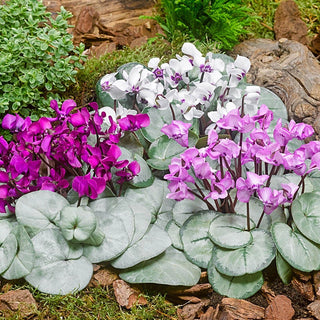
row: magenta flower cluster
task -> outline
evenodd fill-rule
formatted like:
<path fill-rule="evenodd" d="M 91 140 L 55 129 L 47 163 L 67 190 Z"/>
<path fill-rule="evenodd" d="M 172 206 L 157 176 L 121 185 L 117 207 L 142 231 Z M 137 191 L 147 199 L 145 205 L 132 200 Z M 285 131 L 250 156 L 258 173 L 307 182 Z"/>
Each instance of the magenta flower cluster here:
<path fill-rule="evenodd" d="M 14 133 L 14 141 L 8 142 L 0 136 L 0 212 L 14 211 L 15 201 L 21 196 L 26 193 L 38 190 L 51 190 L 65 195 L 72 187 L 80 196 L 87 196 L 94 200 L 104 191 L 107 185 L 116 194 L 114 181 L 120 184 L 130 180 L 140 172 L 140 166 L 136 161 L 120 160 L 121 151 L 117 144 L 124 131 L 134 131 L 149 125 L 149 119 L 147 115 L 131 115 L 116 122 L 109 116 L 110 125 L 106 130 L 103 125 L 104 114 L 99 115 L 98 106 L 95 102 L 88 104 L 93 111 L 89 112 L 88 108 L 82 108 L 76 111 L 76 103 L 72 100 L 65 100 L 60 109 L 56 100 L 51 100 L 51 108 L 57 113 L 54 118 L 44 117 L 33 123 L 29 118 L 24 119 L 17 115 L 6 114 L 2 122 L 2 127 Z"/>
<path fill-rule="evenodd" d="M 303 188 L 305 176 L 315 169 L 320 169 L 320 141 L 314 141 L 304 144 L 293 152 L 289 152 L 288 143 L 294 139 L 303 140 L 311 136 L 315 132 L 310 125 L 302 123 L 296 123 L 292 120 L 284 126 L 279 118 L 273 131 L 273 140 L 269 136 L 267 131 L 273 118 L 273 114 L 266 105 L 262 105 L 255 116 L 241 114 L 238 108 L 232 110 L 216 122 L 219 132 L 225 132 L 222 139 L 214 129 L 209 130 L 207 145 L 204 149 L 198 149 L 194 147 L 188 149 L 177 158 L 173 158 L 169 169 L 170 173 L 165 175 L 166 179 L 170 181 L 168 198 L 178 200 L 199 198 L 207 203 L 208 208 L 223 212 L 234 212 L 237 201 L 248 203 L 253 196 L 259 198 L 263 202 L 265 214 L 270 214 L 280 205 L 292 202 L 300 187 Z M 272 176 L 278 174 L 281 166 L 285 173 L 293 172 L 302 178 L 298 185 L 292 183 L 282 184 L 280 190 L 272 189 L 270 185 Z M 237 132 L 239 139 L 232 139 Z M 309 159 L 310 166 L 307 165 Z"/>

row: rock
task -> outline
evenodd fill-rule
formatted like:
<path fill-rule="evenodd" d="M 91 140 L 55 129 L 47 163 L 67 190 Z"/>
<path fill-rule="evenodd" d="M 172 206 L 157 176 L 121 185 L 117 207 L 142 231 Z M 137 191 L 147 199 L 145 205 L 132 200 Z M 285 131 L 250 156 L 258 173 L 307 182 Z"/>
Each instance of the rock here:
<path fill-rule="evenodd" d="M 90 57 L 94 57 L 98 58 L 103 55 L 107 53 L 110 53 L 116 50 L 117 50 L 117 46 L 116 42 L 103 42 L 98 46 L 92 46 L 87 54 Z"/>
<path fill-rule="evenodd" d="M 315 301 L 308 305 L 307 309 L 309 310 L 312 315 L 313 316 L 318 320 L 320 320 L 320 300 L 315 300 Z"/>
<path fill-rule="evenodd" d="M 285 0 L 281 1 L 275 13 L 274 22 L 274 26 L 275 38 L 278 40 L 282 38 L 286 38 L 290 40 L 294 40 L 306 45 L 307 43 L 307 37 L 308 29 L 306 24 L 301 18 L 300 12 L 298 7 L 294 0 Z"/>
<path fill-rule="evenodd" d="M 265 312 L 265 320 L 291 320 L 293 317 L 295 313 L 294 309 L 292 307 L 291 300 L 287 297 L 283 295 L 277 295 L 273 300 L 266 309 Z"/>
<path fill-rule="evenodd" d="M 295 290 L 296 290 L 305 298 L 309 301 L 314 301 L 315 297 L 312 284 L 310 281 L 306 282 L 303 282 L 294 277 L 291 282 Z"/>
<path fill-rule="evenodd" d="M 122 306 L 128 309 L 130 309 L 135 305 L 145 305 L 148 303 L 146 299 L 141 294 L 138 290 L 131 288 L 125 281 L 121 280 L 115 280 L 113 283 L 114 294 L 115 294 L 116 299 L 120 306 Z"/>
<path fill-rule="evenodd" d="M 251 62 L 251 67 L 247 75 L 247 79 L 249 83 L 255 84 L 269 89 L 279 96 L 287 107 L 289 118 L 299 122 L 305 122 L 314 126 L 316 133 L 316 138 L 319 138 L 320 132 L 320 120 L 319 116 L 320 104 L 320 64 L 307 47 L 298 42 L 290 40 L 283 40 L 276 41 L 265 39 L 255 39 L 245 41 L 234 48 L 232 55 L 238 54 L 248 57 Z M 268 57 L 268 61 L 264 60 Z"/>
<path fill-rule="evenodd" d="M 19 317 L 25 318 L 36 313 L 37 313 L 37 304 L 35 300 L 29 290 L 13 290 L 6 293 L 0 295 L 0 310 L 5 316 L 9 316 L 14 313 L 19 312 Z"/>
<path fill-rule="evenodd" d="M 265 310 L 264 308 L 251 303 L 248 301 L 240 299 L 228 298 L 223 298 L 221 302 L 222 310 L 223 311 L 219 319 L 220 320 L 229 320 L 236 319 L 240 320 L 253 319 L 264 319 Z"/>
<path fill-rule="evenodd" d="M 141 46 L 147 43 L 148 39 L 148 37 L 147 36 L 144 36 L 137 38 L 132 41 L 129 46 L 131 47 L 129 48 L 136 48 Z"/>
<path fill-rule="evenodd" d="M 75 32 L 79 34 L 92 33 L 97 21 L 99 20 L 99 13 L 91 7 L 85 7 L 83 8 L 82 8 L 79 14 L 75 27 Z"/>

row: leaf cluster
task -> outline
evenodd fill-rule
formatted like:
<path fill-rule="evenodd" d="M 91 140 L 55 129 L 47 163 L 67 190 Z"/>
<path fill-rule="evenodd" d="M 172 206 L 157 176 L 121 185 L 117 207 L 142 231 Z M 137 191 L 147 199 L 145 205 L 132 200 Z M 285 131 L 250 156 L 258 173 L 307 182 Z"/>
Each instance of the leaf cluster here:
<path fill-rule="evenodd" d="M 36 0 L 10 0 L 0 6 L 0 115 L 9 112 L 7 111 L 18 113 L 23 116 L 30 116 L 34 119 L 49 113 L 49 99 L 59 99 L 59 93 L 65 91 L 69 84 L 75 81 L 75 76 L 78 68 L 82 68 L 84 46 L 74 47 L 71 35 L 66 31 L 70 26 L 67 21 L 72 15 L 62 7 L 54 20 L 42 3 Z"/>
<path fill-rule="evenodd" d="M 238 41 L 241 36 L 249 32 L 245 28 L 255 21 L 255 17 L 249 14 L 253 11 L 242 4 L 242 0 L 232 0 L 234 1 L 224 0 L 160 0 L 160 14 L 153 17 L 160 25 L 164 31 L 169 42 L 176 32 L 180 31 L 189 35 L 191 39 L 197 39 L 201 41 L 208 39 L 213 40 L 219 43 L 222 50 L 230 50 Z"/>

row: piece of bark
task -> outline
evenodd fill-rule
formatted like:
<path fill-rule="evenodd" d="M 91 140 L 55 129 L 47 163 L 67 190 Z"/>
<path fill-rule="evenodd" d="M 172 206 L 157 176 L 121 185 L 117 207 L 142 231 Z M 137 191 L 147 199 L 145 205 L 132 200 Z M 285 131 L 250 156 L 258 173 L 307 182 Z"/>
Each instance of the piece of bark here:
<path fill-rule="evenodd" d="M 221 302 L 221 305 L 223 312 L 222 314 L 226 312 L 230 319 L 264 319 L 265 308 L 256 305 L 245 300 L 240 299 L 228 298 L 223 298 Z M 224 317 L 227 315 L 223 315 Z"/>
<path fill-rule="evenodd" d="M 203 308 L 209 305 L 210 301 L 209 299 L 205 299 L 200 302 L 195 304 L 190 303 L 177 310 L 178 319 L 181 320 L 193 320 L 197 317 L 201 316 L 203 313 Z"/>
<path fill-rule="evenodd" d="M 205 295 L 212 291 L 212 286 L 209 284 L 211 283 L 205 283 L 201 284 L 197 284 L 189 288 L 185 289 L 169 289 L 168 294 L 171 295 L 192 295 L 196 296 Z"/>
<path fill-rule="evenodd" d="M 214 320 L 215 313 L 215 309 L 211 306 L 210 306 L 205 313 L 201 315 L 199 320 Z"/>
<path fill-rule="evenodd" d="M 31 315 L 37 313 L 37 304 L 35 300 L 29 290 L 13 290 L 6 293 L 0 295 L 0 310 L 4 315 L 9 317 L 14 313 L 18 313 L 22 318 L 26 318 Z"/>
<path fill-rule="evenodd" d="M 265 320 L 290 320 L 294 317 L 295 312 L 292 306 L 291 301 L 289 298 L 283 295 L 277 295 L 273 300 L 266 309 L 265 312 Z"/>
<path fill-rule="evenodd" d="M 313 316 L 318 320 L 320 320 L 320 300 L 315 300 L 315 301 L 308 305 L 307 308 L 310 312 L 312 315 Z"/>
<path fill-rule="evenodd" d="M 130 287 L 125 281 L 121 280 L 115 280 L 113 283 L 114 294 L 115 294 L 116 299 L 120 306 L 122 306 L 128 309 L 130 309 L 135 305 L 145 305 L 148 303 L 145 297 L 141 296 L 141 292 L 137 290 Z"/>
<path fill-rule="evenodd" d="M 264 87 L 272 91 L 279 96 L 286 106 L 289 114 L 289 118 L 300 122 L 304 122 L 314 126 L 316 133 L 316 138 L 319 138 L 320 132 L 320 65 L 318 61 L 307 47 L 296 41 L 288 40 L 275 41 L 267 39 L 255 39 L 245 41 L 235 47 L 232 53 L 233 56 L 240 55 L 245 56 L 251 60 L 251 67 L 247 75 L 247 82 Z"/>
<path fill-rule="evenodd" d="M 119 279 L 118 275 L 114 272 L 110 270 L 103 268 L 101 268 L 94 273 L 92 278 L 90 282 L 90 285 L 97 287 L 97 286 L 106 287 L 113 284 L 112 283 L 116 280 Z"/>
<path fill-rule="evenodd" d="M 264 296 L 269 304 L 272 302 L 276 295 L 268 286 L 268 283 L 266 282 L 265 281 L 261 288 L 261 291 Z"/>
<path fill-rule="evenodd" d="M 294 277 L 293 278 L 291 282 L 291 283 L 295 290 L 296 290 L 305 298 L 309 301 L 314 301 L 315 299 L 314 291 L 312 283 L 310 281 L 306 282 L 301 281 L 298 279 Z"/>

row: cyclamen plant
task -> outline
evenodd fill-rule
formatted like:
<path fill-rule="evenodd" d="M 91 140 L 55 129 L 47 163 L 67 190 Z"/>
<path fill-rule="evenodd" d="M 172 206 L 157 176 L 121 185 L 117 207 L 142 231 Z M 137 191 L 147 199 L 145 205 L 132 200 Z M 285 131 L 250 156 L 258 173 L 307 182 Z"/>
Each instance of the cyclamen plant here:
<path fill-rule="evenodd" d="M 0 223 L 0 274 L 7 279 L 23 277 L 41 291 L 56 294 L 62 294 L 85 288 L 92 274 L 92 263 L 107 262 L 119 270 L 121 279 L 133 283 L 155 283 L 171 285 L 189 286 L 197 283 L 202 270 L 207 270 L 209 281 L 214 289 L 221 294 L 237 298 L 246 298 L 257 292 L 263 284 L 263 271 L 275 260 L 279 275 L 286 284 L 290 281 L 292 268 L 308 272 L 320 270 L 319 195 L 320 143 L 314 140 L 303 145 L 303 140 L 312 138 L 313 130 L 310 125 L 288 121 L 285 106 L 278 97 L 266 89 L 246 84 L 245 77 L 251 62 L 245 57 L 238 57 L 234 60 L 225 55 L 208 53 L 205 57 L 189 42 L 182 46 L 183 55 L 162 64 L 158 58 L 152 58 L 147 67 L 136 63 L 123 65 L 116 73 L 105 75 L 97 84 L 97 103 L 91 103 L 92 113 L 85 108 L 78 110 L 72 100 L 65 101 L 59 109 L 55 100 L 50 104 L 57 114 L 56 118 L 43 118 L 34 123 L 18 116 L 6 115 L 2 125 L 15 133 L 15 141 L 8 143 L 1 137 L 2 164 L 0 193 L 2 201 L 2 211 L 7 208 L 16 214 L 3 214 Z M 74 200 L 72 195 L 74 191 L 79 195 Z"/>

